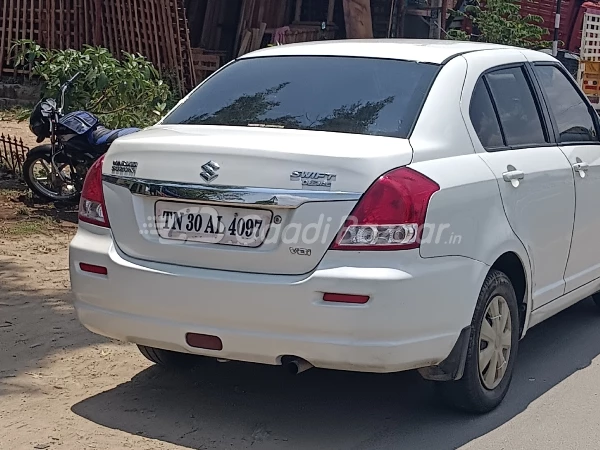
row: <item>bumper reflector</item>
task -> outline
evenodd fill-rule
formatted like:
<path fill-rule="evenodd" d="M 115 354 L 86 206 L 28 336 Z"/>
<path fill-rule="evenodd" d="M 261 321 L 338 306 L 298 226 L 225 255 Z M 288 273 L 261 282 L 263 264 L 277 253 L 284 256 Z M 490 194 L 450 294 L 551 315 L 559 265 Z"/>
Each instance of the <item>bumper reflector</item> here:
<path fill-rule="evenodd" d="M 79 266 L 82 271 L 96 274 L 101 275 L 107 275 L 107 268 L 102 266 L 100 266 L 84 263 L 80 263 Z"/>
<path fill-rule="evenodd" d="M 223 345 L 221 339 L 216 336 L 208 335 L 193 333 L 186 333 L 186 341 L 188 345 L 192 347 L 219 351 L 223 349 Z"/>
<path fill-rule="evenodd" d="M 359 304 L 364 304 L 368 302 L 370 298 L 369 296 L 361 295 L 356 295 L 333 293 L 325 293 L 323 296 L 323 300 L 326 302 L 342 303 Z"/>

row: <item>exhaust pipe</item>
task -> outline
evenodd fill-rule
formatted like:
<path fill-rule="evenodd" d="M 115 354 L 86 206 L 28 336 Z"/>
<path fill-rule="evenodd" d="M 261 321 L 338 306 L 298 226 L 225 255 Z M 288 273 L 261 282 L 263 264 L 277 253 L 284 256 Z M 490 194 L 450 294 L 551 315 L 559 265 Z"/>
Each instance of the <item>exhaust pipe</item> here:
<path fill-rule="evenodd" d="M 286 367 L 287 370 L 290 374 L 295 375 L 299 374 L 313 367 L 313 365 L 306 361 L 298 358 L 299 359 L 293 359 L 287 362 Z"/>

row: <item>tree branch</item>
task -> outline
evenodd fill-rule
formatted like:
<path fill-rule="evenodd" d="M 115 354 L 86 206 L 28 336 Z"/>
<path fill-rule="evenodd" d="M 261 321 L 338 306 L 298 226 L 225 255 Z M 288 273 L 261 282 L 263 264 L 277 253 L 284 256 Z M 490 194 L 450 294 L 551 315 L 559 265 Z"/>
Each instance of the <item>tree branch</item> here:
<path fill-rule="evenodd" d="M 143 105 L 143 103 L 138 103 L 140 104 L 130 104 L 124 105 L 112 111 L 106 112 L 95 112 L 95 114 L 103 115 L 107 115 L 116 113 L 131 108 L 136 108 Z"/>

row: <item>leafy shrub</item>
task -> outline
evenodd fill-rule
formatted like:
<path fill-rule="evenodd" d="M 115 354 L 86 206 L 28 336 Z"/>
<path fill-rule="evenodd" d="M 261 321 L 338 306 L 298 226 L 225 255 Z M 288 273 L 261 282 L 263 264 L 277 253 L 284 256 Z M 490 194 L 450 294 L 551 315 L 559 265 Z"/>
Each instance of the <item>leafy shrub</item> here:
<path fill-rule="evenodd" d="M 62 50 L 49 50 L 30 40 L 20 40 L 15 42 L 12 50 L 17 66 L 31 69 L 33 74 L 41 78 L 43 97 L 57 98 L 60 85 L 77 73 L 81 74 L 67 93 L 65 111 L 82 110 L 89 111 L 97 115 L 105 126 L 119 128 L 132 126 L 143 127 L 153 124 L 161 117 L 173 100 L 170 87 L 161 78 L 153 64 L 140 54 L 131 54 L 123 51 L 121 60 L 116 59 L 106 48 L 86 46 L 81 51 L 72 49 Z"/>
<path fill-rule="evenodd" d="M 469 19 L 472 23 L 474 32 L 471 36 L 461 30 L 449 30 L 449 37 L 459 40 L 476 40 L 482 42 L 493 43 L 526 48 L 539 49 L 549 47 L 549 42 L 542 39 L 548 30 L 538 25 L 543 23 L 543 17 L 536 15 L 521 15 L 521 6 L 519 0 L 486 0 L 483 4 L 478 0 L 474 0 L 466 7 L 464 12 L 453 11 L 453 15 Z"/>

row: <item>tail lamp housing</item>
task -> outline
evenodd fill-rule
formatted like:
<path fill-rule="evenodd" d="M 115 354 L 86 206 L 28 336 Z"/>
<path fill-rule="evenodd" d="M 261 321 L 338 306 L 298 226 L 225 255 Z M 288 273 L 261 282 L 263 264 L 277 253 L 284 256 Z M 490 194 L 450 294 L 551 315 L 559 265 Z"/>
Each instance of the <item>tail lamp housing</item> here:
<path fill-rule="evenodd" d="M 358 202 L 351 214 L 346 220 L 331 246 L 331 250 L 349 250 L 360 251 L 413 249 L 419 247 L 430 197 L 440 188 L 438 184 L 424 175 L 410 168 L 402 167 L 391 171 L 378 178 L 370 187 Z"/>
<path fill-rule="evenodd" d="M 78 216 L 80 221 L 107 228 L 111 227 L 110 226 L 105 203 L 102 180 L 102 167 L 104 159 L 104 155 L 92 165 L 87 174 L 84 183 L 81 195 Z"/>

